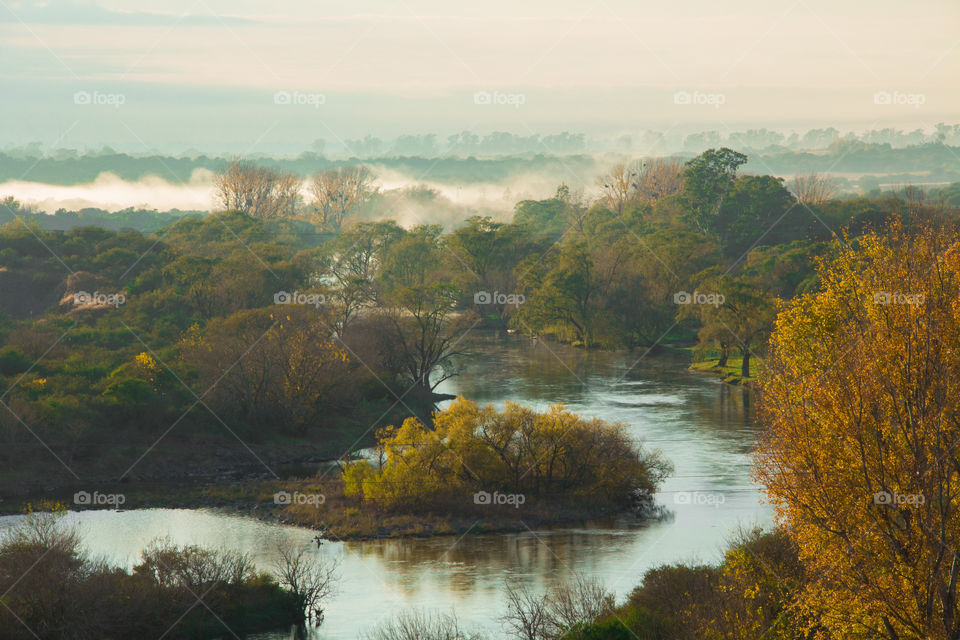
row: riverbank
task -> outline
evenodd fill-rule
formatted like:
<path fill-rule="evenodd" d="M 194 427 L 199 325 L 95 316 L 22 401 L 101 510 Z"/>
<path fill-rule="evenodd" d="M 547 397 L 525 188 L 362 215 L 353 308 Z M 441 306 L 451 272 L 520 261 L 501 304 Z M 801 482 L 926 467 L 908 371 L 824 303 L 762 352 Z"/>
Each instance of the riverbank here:
<path fill-rule="evenodd" d="M 30 506 L 47 500 L 60 503 L 75 511 L 102 510 L 140 510 L 164 508 L 197 510 L 208 509 L 230 514 L 250 516 L 265 522 L 292 525 L 316 530 L 320 539 L 341 541 L 456 536 L 467 534 L 522 532 L 538 528 L 564 526 L 580 526 L 589 521 L 615 518 L 625 527 L 646 525 L 664 515 L 650 502 L 637 510 L 573 509 L 559 501 L 533 499 L 520 505 L 505 502 L 501 504 L 478 502 L 471 495 L 460 509 L 422 513 L 390 513 L 345 496 L 341 479 L 334 476 L 322 479 L 311 478 L 283 481 L 268 480 L 212 483 L 202 487 L 177 485 L 141 485 L 106 486 L 74 495 L 56 493 L 45 496 L 32 496 L 21 501 L 0 503 L 0 515 L 13 515 L 29 510 Z M 90 503 L 83 504 L 83 496 L 89 496 Z"/>
<path fill-rule="evenodd" d="M 725 366 L 719 366 L 716 357 L 705 361 L 694 361 L 688 368 L 694 372 L 713 375 L 720 378 L 723 383 L 742 386 L 754 388 L 757 378 L 757 372 L 762 363 L 761 359 L 755 357 L 751 359 L 751 376 L 742 376 L 742 358 L 730 357 Z"/>

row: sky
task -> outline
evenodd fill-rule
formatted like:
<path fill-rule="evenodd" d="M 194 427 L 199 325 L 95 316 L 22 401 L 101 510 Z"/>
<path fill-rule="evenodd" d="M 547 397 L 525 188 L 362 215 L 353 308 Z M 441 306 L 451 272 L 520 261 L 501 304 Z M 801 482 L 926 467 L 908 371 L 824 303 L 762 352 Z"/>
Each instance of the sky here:
<path fill-rule="evenodd" d="M 389 138 L 403 134 L 508 131 L 521 134 L 567 131 L 614 137 L 644 131 L 741 130 L 750 126 L 802 131 L 820 125 L 855 131 L 886 126 L 932 129 L 937 122 L 960 123 L 960 4 L 954 0 L 727 0 L 524 0 L 471 2 L 399 0 L 304 1 L 136 0 L 0 0 L 0 147 L 39 141 L 46 147 L 95 148 L 104 145 L 135 152 L 200 150 L 257 153 L 304 151 L 319 137 L 334 147 L 367 135 Z"/>

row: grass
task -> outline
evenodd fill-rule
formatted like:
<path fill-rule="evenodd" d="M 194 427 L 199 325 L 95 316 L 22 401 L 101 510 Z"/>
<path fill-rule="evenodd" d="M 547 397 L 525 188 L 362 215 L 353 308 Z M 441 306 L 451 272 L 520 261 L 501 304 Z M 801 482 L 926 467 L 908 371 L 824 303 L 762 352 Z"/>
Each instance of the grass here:
<path fill-rule="evenodd" d="M 721 377 L 724 382 L 730 384 L 746 384 L 753 383 L 757 378 L 758 369 L 762 366 L 762 359 L 755 357 L 751 357 L 750 364 L 750 369 L 751 375 L 746 377 L 741 375 L 742 358 L 732 356 L 727 359 L 726 366 L 721 367 L 717 365 L 718 360 L 715 356 L 707 360 L 697 361 L 693 362 L 690 366 L 690 370 L 705 373 L 709 373 Z"/>

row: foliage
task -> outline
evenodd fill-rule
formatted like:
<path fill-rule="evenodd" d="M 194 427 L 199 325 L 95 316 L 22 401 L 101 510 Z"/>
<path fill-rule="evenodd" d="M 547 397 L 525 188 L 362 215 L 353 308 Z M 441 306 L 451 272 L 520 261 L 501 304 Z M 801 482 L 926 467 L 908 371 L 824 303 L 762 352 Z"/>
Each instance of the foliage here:
<path fill-rule="evenodd" d="M 896 222 L 885 236 L 869 234 L 843 246 L 819 265 L 819 289 L 799 297 L 778 316 L 762 389 L 762 415 L 767 428 L 757 457 L 757 472 L 813 577 L 804 594 L 806 607 L 823 611 L 822 623 L 840 637 L 951 638 L 960 633 L 956 575 L 960 512 L 956 491 L 959 480 L 955 446 L 960 440 L 957 349 L 959 345 L 960 238 L 954 228 L 917 220 L 909 229 Z"/>
<path fill-rule="evenodd" d="M 574 627 L 564 638 L 568 640 L 617 640 L 628 637 L 648 640 L 753 640 L 760 638 L 779 640 L 794 640 L 798 638 L 827 638 L 816 619 L 799 606 L 799 598 L 808 577 L 799 560 L 797 549 L 784 531 L 778 529 L 768 533 L 757 530 L 741 532 L 732 542 L 719 565 L 665 565 L 649 570 L 625 603 L 610 614 Z"/>
<path fill-rule="evenodd" d="M 907 223 L 921 215 L 955 216 L 947 188 L 940 196 L 909 188 L 865 198 L 795 201 L 773 176 L 738 175 L 744 155 L 723 148 L 706 151 L 682 168 L 670 160 L 631 160 L 622 167 L 623 202 L 602 198 L 592 203 L 562 183 L 552 198 L 518 202 L 513 223 L 473 216 L 449 232 L 437 224 L 404 228 L 392 221 L 364 221 L 374 202 L 393 203 L 386 193 L 367 193 L 335 224 L 315 224 L 301 214 L 236 211 L 180 219 L 154 234 L 89 227 L 49 232 L 14 200 L 3 200 L 12 222 L 0 228 L 0 378 L 9 389 L 0 408 L 0 453 L 15 478 L 54 453 L 63 463 L 52 473 L 71 478 L 67 468 L 120 477 L 145 449 L 152 452 L 136 470 L 151 474 L 172 460 L 163 451 L 201 455 L 203 441 L 217 456 L 231 430 L 265 443 L 293 436 L 328 451 L 341 439 L 358 438 L 369 423 L 363 414 L 394 405 L 426 422 L 436 387 L 462 366 L 471 330 L 495 326 L 590 348 L 655 348 L 666 343 L 697 343 L 697 353 L 740 356 L 743 373 L 754 374 L 753 357 L 764 353 L 775 306 L 817 286 L 813 260 L 839 241 L 833 234 L 845 229 L 852 239 L 893 219 Z M 265 183 L 269 202 L 283 192 L 283 174 L 313 175 L 331 169 L 344 180 L 354 163 L 319 162 L 316 157 L 291 163 L 263 161 L 248 167 L 221 162 L 212 168 L 234 177 L 235 194 Z M 684 292 L 723 292 L 727 302 L 720 306 L 677 304 Z M 428 188 L 414 188 L 405 198 L 429 210 L 441 197 Z M 77 304 L 77 293 L 123 296 L 122 305 Z M 323 301 L 317 306 L 273 304 L 282 291 Z M 156 434 L 183 422 L 190 427 L 173 429 L 155 449 Z"/>
<path fill-rule="evenodd" d="M 501 413 L 491 405 L 482 408 L 460 397 L 451 406 L 435 415 L 433 430 L 411 417 L 398 428 L 387 428 L 380 432 L 378 447 L 385 462 L 378 469 L 365 460 L 349 464 L 344 475 L 346 493 L 370 501 L 384 509 L 428 510 L 434 508 L 468 510 L 476 508 L 474 494 L 480 492 L 524 495 L 526 503 L 539 499 L 564 502 L 567 506 L 586 505 L 593 509 L 626 510 L 654 492 L 671 467 L 655 452 L 646 452 L 631 441 L 621 425 L 583 419 L 556 405 L 546 413 L 539 413 L 510 402 Z"/>
<path fill-rule="evenodd" d="M 687 163 L 683 175 L 683 184 L 681 192 L 681 198 L 688 208 L 690 217 L 698 229 L 705 232 L 715 230 L 717 224 L 716 219 L 723 204 L 724 198 L 732 185 L 739 167 L 747 162 L 747 156 L 725 147 L 718 149 L 709 149 Z"/>

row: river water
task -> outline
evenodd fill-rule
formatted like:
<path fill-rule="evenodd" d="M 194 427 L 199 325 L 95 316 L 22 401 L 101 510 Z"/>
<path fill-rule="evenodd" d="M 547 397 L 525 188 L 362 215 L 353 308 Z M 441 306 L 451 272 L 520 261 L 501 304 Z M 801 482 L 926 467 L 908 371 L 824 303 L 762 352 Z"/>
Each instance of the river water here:
<path fill-rule="evenodd" d="M 510 399 L 542 410 L 560 400 L 577 413 L 625 423 L 636 438 L 662 451 L 676 468 L 657 498 L 671 512 L 669 517 L 646 526 L 626 528 L 615 522 L 594 522 L 560 530 L 419 539 L 326 543 L 314 552 L 339 559 L 341 578 L 338 594 L 327 603 L 325 623 L 312 635 L 317 639 L 355 639 L 378 623 L 410 607 L 454 613 L 465 627 L 499 635 L 505 581 L 544 589 L 577 573 L 599 578 L 622 599 L 638 584 L 647 568 L 679 561 L 716 561 L 736 528 L 771 524 L 773 514 L 749 476 L 750 457 L 757 431 L 753 421 L 751 392 L 687 370 L 685 355 L 591 352 L 509 336 L 486 334 L 472 337 L 467 345 L 473 355 L 461 360 L 462 373 L 444 383 L 438 391 L 464 395 L 479 402 L 500 405 Z M 134 565 L 142 548 L 157 536 L 168 536 L 175 542 L 224 547 L 248 552 L 263 570 L 272 567 L 277 542 L 284 539 L 315 548 L 312 531 L 211 511 L 151 509 L 138 511 L 90 511 L 68 514 L 70 520 L 78 523 L 90 551 L 115 563 Z M 281 640 L 287 633 L 256 635 L 257 640 Z M 11 525 L 18 516 L 0 517 L 0 528 Z"/>

